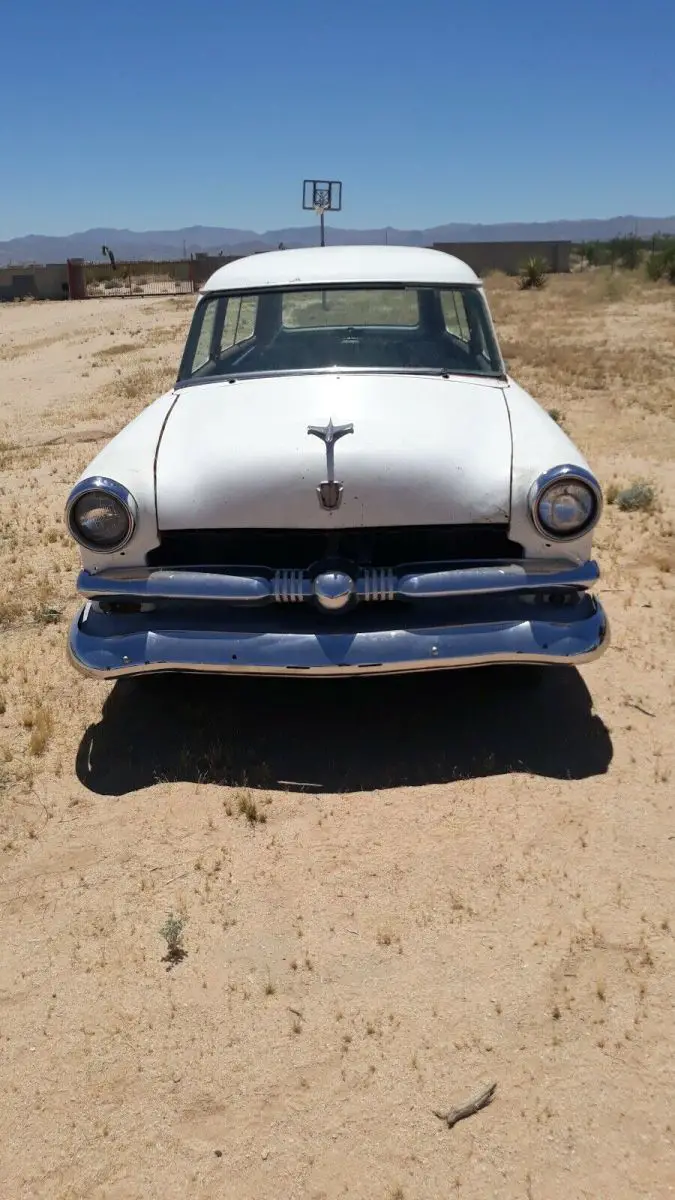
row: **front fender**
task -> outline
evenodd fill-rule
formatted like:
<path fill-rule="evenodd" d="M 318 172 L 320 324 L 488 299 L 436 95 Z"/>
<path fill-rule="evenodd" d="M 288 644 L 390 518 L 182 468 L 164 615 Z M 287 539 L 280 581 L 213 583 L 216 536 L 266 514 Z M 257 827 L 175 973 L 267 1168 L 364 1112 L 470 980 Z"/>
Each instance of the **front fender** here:
<path fill-rule="evenodd" d="M 132 421 L 121 430 L 86 467 L 77 482 L 97 475 L 115 480 L 131 492 L 138 506 L 138 517 L 133 537 L 121 551 L 97 553 L 80 546 L 82 566 L 93 574 L 114 566 L 142 565 L 148 552 L 159 544 L 156 508 L 155 485 L 155 470 L 157 453 L 166 421 L 177 398 L 176 392 L 172 389 L 147 407 Z"/>
<path fill-rule="evenodd" d="M 592 555 L 592 530 L 581 537 L 563 542 L 547 542 L 536 529 L 530 516 L 528 497 L 533 483 L 550 468 L 564 464 L 590 469 L 587 461 L 564 431 L 557 425 L 531 396 L 511 378 L 503 390 L 510 417 L 513 446 L 510 537 L 523 546 L 526 556 L 559 558 L 563 555 L 576 563 L 588 562 Z"/>

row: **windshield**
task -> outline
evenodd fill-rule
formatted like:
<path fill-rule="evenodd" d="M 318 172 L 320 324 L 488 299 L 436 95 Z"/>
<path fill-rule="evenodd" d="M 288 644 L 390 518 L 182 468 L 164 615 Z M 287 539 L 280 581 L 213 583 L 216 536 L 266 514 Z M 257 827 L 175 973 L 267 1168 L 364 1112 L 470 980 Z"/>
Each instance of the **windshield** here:
<path fill-rule="evenodd" d="M 343 370 L 503 376 L 504 370 L 481 291 L 478 287 L 400 286 L 347 286 L 206 295 L 195 311 L 179 376 L 180 381 L 216 376 L 234 378 L 256 374 Z"/>

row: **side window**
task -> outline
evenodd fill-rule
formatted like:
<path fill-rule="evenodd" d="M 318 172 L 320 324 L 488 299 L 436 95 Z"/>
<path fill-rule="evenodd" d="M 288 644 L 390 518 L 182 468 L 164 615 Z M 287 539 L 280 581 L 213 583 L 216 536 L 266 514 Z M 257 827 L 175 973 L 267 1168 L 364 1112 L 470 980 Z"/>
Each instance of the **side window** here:
<path fill-rule="evenodd" d="M 236 345 L 252 337 L 254 333 L 257 311 L 258 296 L 247 296 L 241 297 L 233 296 L 228 298 L 220 345 L 220 353 L 222 354 Z"/>
<path fill-rule="evenodd" d="M 444 288 L 441 292 L 441 301 L 446 330 L 467 344 L 470 339 L 470 330 L 468 317 L 462 292 Z"/>
<path fill-rule="evenodd" d="M 193 374 L 206 364 L 210 356 L 216 316 L 217 303 L 212 300 L 205 303 L 197 320 L 201 319 L 201 326 L 198 339 L 189 373 Z"/>

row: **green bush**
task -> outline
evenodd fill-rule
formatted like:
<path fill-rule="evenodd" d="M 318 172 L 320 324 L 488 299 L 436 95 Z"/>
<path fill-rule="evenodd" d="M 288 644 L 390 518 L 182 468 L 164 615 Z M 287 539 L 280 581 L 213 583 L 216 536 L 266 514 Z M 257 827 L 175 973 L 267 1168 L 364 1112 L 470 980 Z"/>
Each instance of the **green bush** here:
<path fill-rule="evenodd" d="M 630 270 L 638 269 L 643 257 L 644 248 L 640 239 L 633 235 L 627 235 L 613 239 L 610 243 L 610 252 L 612 259 L 625 269 Z"/>
<path fill-rule="evenodd" d="M 663 248 L 652 253 L 646 264 L 647 275 L 650 280 L 655 281 L 665 278 L 671 283 L 675 284 L 675 238 L 670 243 L 666 242 Z"/>

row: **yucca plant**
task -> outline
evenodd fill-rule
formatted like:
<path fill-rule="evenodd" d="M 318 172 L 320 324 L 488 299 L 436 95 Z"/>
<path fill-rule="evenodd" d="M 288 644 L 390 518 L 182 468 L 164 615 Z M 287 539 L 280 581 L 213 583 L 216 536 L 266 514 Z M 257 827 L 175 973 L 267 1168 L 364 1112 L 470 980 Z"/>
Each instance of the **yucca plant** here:
<path fill-rule="evenodd" d="M 530 258 L 521 266 L 519 285 L 522 290 L 526 290 L 534 288 L 541 288 L 545 286 L 547 281 L 548 265 L 546 261 L 540 257 L 535 256 Z"/>

